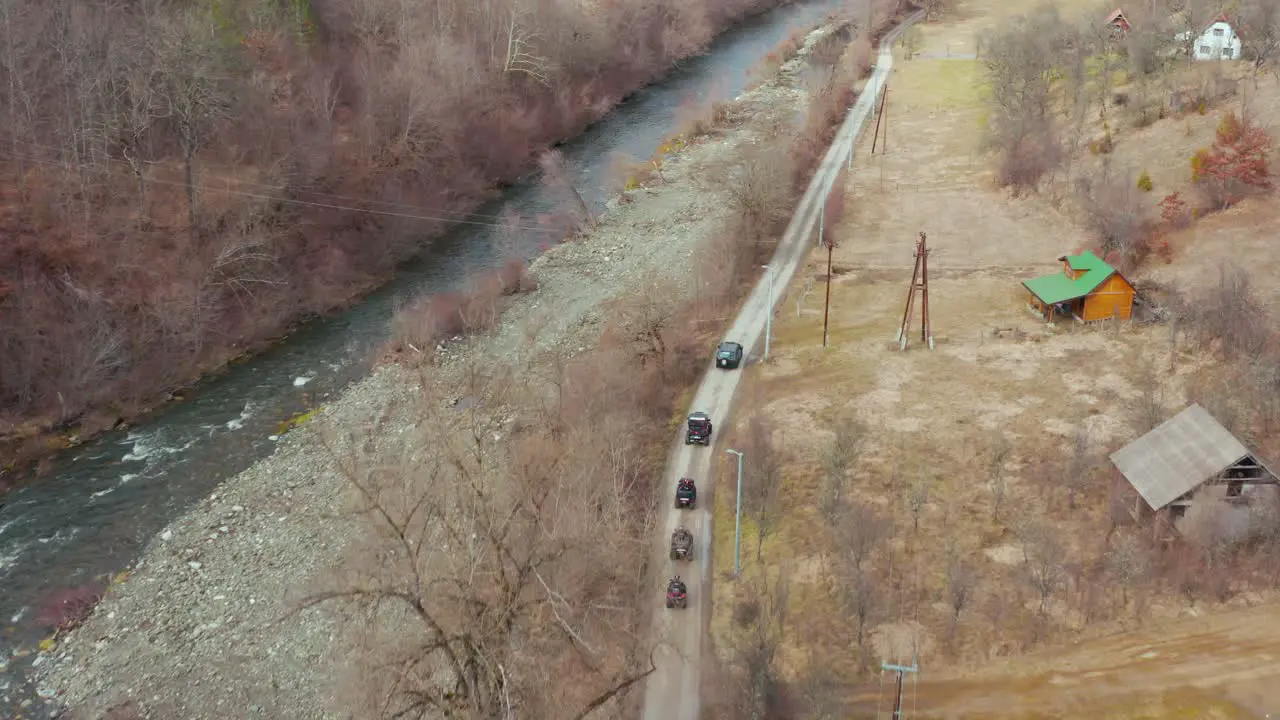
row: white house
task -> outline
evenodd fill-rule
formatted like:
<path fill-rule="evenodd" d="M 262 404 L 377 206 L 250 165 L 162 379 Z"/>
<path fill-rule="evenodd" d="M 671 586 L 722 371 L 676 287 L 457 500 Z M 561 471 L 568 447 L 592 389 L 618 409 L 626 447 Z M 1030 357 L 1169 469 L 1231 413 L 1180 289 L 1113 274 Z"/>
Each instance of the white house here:
<path fill-rule="evenodd" d="M 1240 58 L 1242 44 L 1240 39 L 1224 15 L 1220 15 L 1197 36 L 1190 49 L 1193 58 L 1197 60 L 1236 60 Z M 1182 46 L 1186 46 L 1191 36 L 1190 32 L 1183 32 L 1175 35 L 1175 40 Z"/>

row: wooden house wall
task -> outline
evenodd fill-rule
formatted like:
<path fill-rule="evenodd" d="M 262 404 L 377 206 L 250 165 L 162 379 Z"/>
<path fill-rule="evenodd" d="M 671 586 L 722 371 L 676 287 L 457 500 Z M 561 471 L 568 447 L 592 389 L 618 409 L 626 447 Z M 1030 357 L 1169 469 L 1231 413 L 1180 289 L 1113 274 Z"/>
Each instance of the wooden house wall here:
<path fill-rule="evenodd" d="M 1118 273 L 1113 275 L 1085 299 L 1082 318 L 1085 321 L 1101 320 L 1116 317 L 1120 319 L 1129 319 L 1132 314 L 1134 298 L 1134 288 Z"/>

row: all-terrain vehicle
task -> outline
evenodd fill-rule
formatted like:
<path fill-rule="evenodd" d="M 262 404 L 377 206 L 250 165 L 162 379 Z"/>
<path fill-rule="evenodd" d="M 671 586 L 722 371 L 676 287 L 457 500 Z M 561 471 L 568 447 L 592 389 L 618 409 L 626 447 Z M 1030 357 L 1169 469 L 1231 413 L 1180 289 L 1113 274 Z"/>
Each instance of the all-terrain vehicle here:
<path fill-rule="evenodd" d="M 666 607 L 669 609 L 674 608 L 687 609 L 687 588 L 678 575 L 670 580 L 667 587 L 666 600 Z"/>
<path fill-rule="evenodd" d="M 725 341 L 720 344 L 716 353 L 716 367 L 726 369 L 737 369 L 740 365 L 743 359 L 744 353 L 743 346 L 735 342 Z"/>
<path fill-rule="evenodd" d="M 682 478 L 678 481 L 675 496 L 675 509 L 696 509 L 697 494 L 696 486 L 693 479 L 689 478 Z"/>
<path fill-rule="evenodd" d="M 705 412 L 694 412 L 687 417 L 686 445 L 693 444 L 710 445 L 713 428 L 711 420 Z"/>
<path fill-rule="evenodd" d="M 681 526 L 675 529 L 671 538 L 670 556 L 671 560 L 692 560 L 694 537 L 689 530 Z"/>

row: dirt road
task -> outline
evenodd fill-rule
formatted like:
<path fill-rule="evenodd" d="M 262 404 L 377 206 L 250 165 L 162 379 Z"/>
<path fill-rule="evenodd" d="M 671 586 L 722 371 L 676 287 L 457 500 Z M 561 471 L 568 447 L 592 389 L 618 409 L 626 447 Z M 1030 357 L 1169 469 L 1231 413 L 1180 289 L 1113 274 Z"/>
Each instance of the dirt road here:
<path fill-rule="evenodd" d="M 679 573 L 689 586 L 689 608 L 668 610 L 660 601 L 655 610 L 653 637 L 659 644 L 654 656 L 657 668 L 648 680 L 642 714 L 643 720 L 698 720 L 701 709 L 701 664 L 710 614 L 711 565 L 707 562 L 712 538 L 712 487 L 701 484 L 697 510 L 676 510 L 670 497 L 665 503 L 665 522 L 660 523 L 656 567 L 672 566 L 666 576 Z M 916 12 L 883 39 L 875 69 L 848 115 L 797 207 L 769 267 L 748 298 L 725 338 L 748 347 L 748 363 L 761 358 L 767 313 L 804 259 L 815 241 L 815 231 L 823 201 L 853 147 L 856 137 L 872 116 L 872 110 L 893 66 L 891 48 L 898 35 L 923 15 Z M 718 370 L 712 363 L 688 410 L 706 412 L 711 416 L 717 433 L 724 427 L 742 372 Z M 715 443 L 710 447 L 684 445 L 684 427 L 680 429 L 664 481 L 673 498 L 675 483 L 683 476 L 702 482 L 710 476 L 712 454 L 725 450 Z M 679 524 L 689 529 L 696 539 L 693 562 L 673 562 L 668 559 L 669 538 Z M 658 575 L 662 579 L 654 590 L 657 598 L 665 587 L 665 575 Z"/>
<path fill-rule="evenodd" d="M 980 668 L 924 678 L 908 695 L 918 717 L 955 719 L 970 718 L 1107 718 L 1113 720 L 1136 720 L 1140 718 L 1199 718 L 1217 720 L 1238 720 L 1280 717 L 1280 665 L 1275 661 L 1280 635 L 1280 607 L 1270 604 L 1252 608 L 1154 623 L 1135 631 L 1094 638 L 1066 647 L 1057 647 Z M 861 700 L 861 710 L 870 711 L 877 699 L 869 692 Z"/>

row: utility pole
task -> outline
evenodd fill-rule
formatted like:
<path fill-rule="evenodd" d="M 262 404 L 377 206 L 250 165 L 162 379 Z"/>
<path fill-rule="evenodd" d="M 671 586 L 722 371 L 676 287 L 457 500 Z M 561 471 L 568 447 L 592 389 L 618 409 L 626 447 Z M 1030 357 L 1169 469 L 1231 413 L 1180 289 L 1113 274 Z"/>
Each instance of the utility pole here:
<path fill-rule="evenodd" d="M 823 344 L 824 349 L 828 347 L 829 341 L 829 310 L 832 279 L 832 262 L 833 250 L 835 243 L 830 238 L 824 241 L 828 251 L 826 294 L 824 306 L 824 321 Z"/>
<path fill-rule="evenodd" d="M 767 362 L 769 357 L 771 334 L 771 320 L 773 312 L 774 284 L 774 275 L 772 267 L 768 265 L 761 266 L 768 271 L 769 282 L 768 301 L 768 305 L 766 309 L 766 332 L 764 354 L 763 360 Z"/>
<path fill-rule="evenodd" d="M 735 523 L 734 566 L 734 576 L 738 577 L 740 573 L 740 552 L 741 530 L 742 488 L 744 453 L 734 449 L 727 449 L 726 453 L 737 456 L 737 487 L 736 500 Z"/>
<path fill-rule="evenodd" d="M 901 325 L 896 339 L 900 350 L 905 350 L 908 340 L 909 325 L 914 307 L 914 300 L 918 291 L 921 296 L 921 341 L 927 344 L 931 351 L 934 347 L 929 314 L 927 275 L 927 257 L 929 253 L 926 243 L 926 233 L 920 231 L 915 252 L 915 265 Z"/>
<path fill-rule="evenodd" d="M 877 117 L 875 129 L 873 136 L 873 144 L 871 154 L 876 154 L 877 141 L 880 139 L 880 131 L 882 120 L 887 102 L 888 87 L 887 80 L 881 99 L 880 106 L 877 113 Z M 887 120 L 884 120 L 885 129 L 883 146 L 881 150 L 881 154 L 887 153 Z"/>
<path fill-rule="evenodd" d="M 895 672 L 895 692 L 893 709 L 890 716 L 891 720 L 903 720 L 904 716 L 903 702 L 904 696 L 904 674 L 912 673 L 913 682 L 917 682 L 918 674 L 918 666 L 914 659 L 911 666 L 882 663 L 882 677 L 885 670 Z M 877 710 L 877 720 L 879 720 L 879 710 Z"/>
<path fill-rule="evenodd" d="M 820 244 L 825 236 L 825 209 L 829 200 L 831 188 L 828 188 L 822 204 L 820 208 L 819 231 L 818 236 Z"/>

